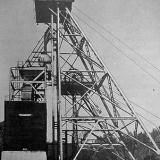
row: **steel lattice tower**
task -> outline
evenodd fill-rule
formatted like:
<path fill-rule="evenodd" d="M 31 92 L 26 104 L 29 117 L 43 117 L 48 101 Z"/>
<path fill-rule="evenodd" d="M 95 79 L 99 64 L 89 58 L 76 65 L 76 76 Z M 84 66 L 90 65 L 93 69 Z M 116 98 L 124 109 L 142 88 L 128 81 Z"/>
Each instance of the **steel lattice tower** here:
<path fill-rule="evenodd" d="M 49 26 L 41 39 L 40 39 L 25 63 L 20 66 L 11 69 L 10 88 L 10 100 L 19 99 L 22 97 L 22 93 L 24 86 L 22 83 L 29 85 L 34 95 L 32 100 L 39 102 L 45 101 L 48 106 L 47 116 L 48 124 L 48 143 L 55 143 L 57 147 L 57 159 L 67 159 L 68 152 L 67 148 L 70 143 L 72 152 L 69 159 L 77 160 L 84 150 L 94 150 L 93 158 L 100 149 L 104 149 L 108 152 L 112 153 L 118 159 L 128 159 L 135 160 L 134 154 L 128 149 L 124 138 L 126 137 L 136 144 L 142 145 L 158 154 L 160 153 L 159 149 L 152 138 L 130 103 L 121 90 L 111 74 L 101 60 L 88 39 L 78 25 L 71 13 L 72 0 L 68 1 L 58 0 L 53 1 L 53 5 L 50 0 L 45 6 L 47 11 L 44 11 L 39 0 L 36 1 L 37 21 L 39 23 L 45 23 Z M 34 78 L 25 80 L 20 76 L 22 71 L 27 70 L 33 71 L 32 75 L 36 70 L 36 74 Z M 151 143 L 145 144 L 137 138 L 137 134 L 144 131 Z M 47 15 L 39 16 L 43 10 L 46 14 Z M 52 117 L 54 117 L 52 122 Z"/>

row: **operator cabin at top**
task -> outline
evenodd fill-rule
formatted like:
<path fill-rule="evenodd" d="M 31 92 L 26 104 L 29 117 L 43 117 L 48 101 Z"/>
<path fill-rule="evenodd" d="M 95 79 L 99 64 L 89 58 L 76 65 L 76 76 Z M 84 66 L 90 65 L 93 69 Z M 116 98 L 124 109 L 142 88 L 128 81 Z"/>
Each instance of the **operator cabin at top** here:
<path fill-rule="evenodd" d="M 51 21 L 51 11 L 48 9 L 52 9 L 56 14 L 57 8 L 57 4 L 59 7 L 61 11 L 62 9 L 62 11 L 66 9 L 64 8 L 68 8 L 71 12 L 72 6 L 72 2 L 74 2 L 74 0 L 35 0 L 35 4 L 36 18 L 36 23 L 50 23 Z"/>

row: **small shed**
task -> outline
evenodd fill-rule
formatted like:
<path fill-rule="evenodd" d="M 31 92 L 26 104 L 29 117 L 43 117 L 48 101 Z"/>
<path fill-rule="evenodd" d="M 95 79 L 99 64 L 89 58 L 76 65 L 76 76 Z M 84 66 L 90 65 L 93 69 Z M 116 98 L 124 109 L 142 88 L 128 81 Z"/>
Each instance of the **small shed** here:
<path fill-rule="evenodd" d="M 49 8 L 53 10 L 55 12 L 56 12 L 57 4 L 59 5 L 60 9 L 60 10 L 64 10 L 66 6 L 70 11 L 72 8 L 72 2 L 74 2 L 74 0 L 35 0 L 35 5 L 36 19 L 36 23 L 50 23 L 51 19 L 51 11 L 50 13 Z"/>

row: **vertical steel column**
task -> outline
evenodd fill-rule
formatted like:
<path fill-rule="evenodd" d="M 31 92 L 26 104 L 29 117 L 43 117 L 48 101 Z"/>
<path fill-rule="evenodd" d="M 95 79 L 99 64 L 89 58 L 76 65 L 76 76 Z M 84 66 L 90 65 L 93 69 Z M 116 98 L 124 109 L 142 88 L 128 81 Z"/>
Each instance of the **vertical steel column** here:
<path fill-rule="evenodd" d="M 55 98 L 53 94 L 55 89 L 54 86 L 54 74 L 53 74 L 55 69 L 54 68 L 54 58 L 53 41 L 53 16 L 51 13 L 51 61 L 52 59 L 51 66 L 51 70 L 47 70 L 48 74 L 51 74 L 51 80 L 49 77 L 48 81 L 51 81 L 51 85 L 49 84 L 47 84 L 45 89 L 46 93 L 46 98 L 47 114 L 47 143 L 53 143 L 53 131 L 54 133 L 53 126 L 53 117 L 54 107 L 55 109 L 56 105 L 54 105 Z"/>
<path fill-rule="evenodd" d="M 63 160 L 63 148 L 62 133 L 62 128 L 61 113 L 62 115 L 61 110 L 61 104 L 60 106 L 61 102 L 61 82 L 60 67 L 60 60 L 59 45 L 59 29 L 60 19 L 59 15 L 60 17 L 59 7 L 59 3 L 57 3 L 57 27 L 56 25 L 57 29 L 56 27 L 57 33 L 57 46 L 56 55 L 57 61 L 56 59 L 57 65 L 57 109 L 58 125 L 58 136 L 59 134 L 58 138 L 59 137 L 58 141 L 59 145 L 58 144 L 59 150 L 59 159 L 62 160 Z"/>
<path fill-rule="evenodd" d="M 51 58 L 52 62 L 51 67 L 52 65 L 51 70 L 52 68 L 51 72 L 51 76 L 52 86 L 53 92 L 54 94 L 54 88 L 55 90 L 54 85 L 54 70 L 55 72 L 54 63 L 55 59 L 54 50 L 54 45 L 53 47 L 54 43 L 53 37 L 54 39 L 53 34 L 53 30 L 54 26 L 53 22 L 54 18 L 53 20 L 54 16 L 53 18 L 53 13 L 51 13 Z M 54 118 L 56 117 L 52 117 L 52 123 L 53 121 L 52 128 L 53 138 L 53 142 L 54 144 L 55 136 L 54 125 L 55 121 Z M 54 112 L 53 114 L 54 110 L 54 107 L 57 107 L 53 105 L 55 104 L 54 103 L 55 98 L 53 94 L 52 96 L 53 96 L 52 99 L 52 108 L 53 106 L 52 113 L 53 113 L 52 116 L 54 116 Z"/>
<path fill-rule="evenodd" d="M 73 157 L 74 157 L 77 151 L 78 136 L 78 135 L 77 131 L 78 133 L 77 128 L 77 120 L 74 120 L 73 128 L 72 143 L 72 151 Z M 76 95 L 75 93 L 72 97 L 73 101 L 73 117 L 78 117 L 77 109 L 76 100 Z"/>
<path fill-rule="evenodd" d="M 51 14 L 51 54 L 52 64 L 52 68 L 51 75 L 52 73 L 51 79 L 52 77 L 52 87 L 54 87 L 54 48 L 53 47 L 54 43 L 53 36 L 53 26 L 54 28 L 53 23 L 53 14 Z"/>
<path fill-rule="evenodd" d="M 55 88 L 56 89 L 54 85 L 54 78 L 55 66 L 54 68 L 55 64 L 54 66 L 55 61 L 54 48 L 53 32 L 54 24 L 53 25 L 54 17 L 52 12 L 51 17 L 51 50 L 52 54 L 51 52 L 52 56 L 51 58 L 52 60 L 52 65 L 51 63 L 52 68 L 51 75 L 53 93 L 54 93 Z M 55 113 L 52 114 L 53 118 L 52 130 L 53 132 L 53 144 L 55 140 L 55 124 L 54 126 L 55 122 L 55 115 L 54 117 Z M 54 107 L 56 107 L 56 104 L 54 103 L 55 99 L 54 94 L 53 95 L 52 101 L 53 99 L 52 104 L 53 109 L 52 112 L 54 112 Z"/>

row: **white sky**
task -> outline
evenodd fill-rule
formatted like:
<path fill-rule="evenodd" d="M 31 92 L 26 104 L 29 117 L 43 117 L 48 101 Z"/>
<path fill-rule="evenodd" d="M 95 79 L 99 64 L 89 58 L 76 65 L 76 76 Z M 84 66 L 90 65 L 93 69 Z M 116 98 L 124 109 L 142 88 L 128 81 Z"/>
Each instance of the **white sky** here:
<path fill-rule="evenodd" d="M 98 23 L 103 26 L 151 62 L 151 63 L 160 68 L 160 0 L 75 0 L 73 7 L 74 13 L 84 20 L 118 46 L 126 54 L 133 59 L 146 70 L 155 76 L 160 82 L 160 72 L 156 71 L 149 65 L 125 47 L 123 46 L 103 30 L 81 14 L 76 8 L 77 7 Z M 15 1 L 7 0 L 0 0 L 0 56 L 1 54 L 0 63 L 0 120 L 3 120 L 3 107 L 4 96 L 8 95 L 9 73 L 9 67 L 15 66 L 17 61 L 24 61 L 30 53 L 32 49 L 43 33 L 45 26 L 36 24 L 35 21 L 34 0 L 13 0 Z M 160 116 L 160 85 L 156 82 L 129 60 L 125 57 L 95 32 L 86 25 L 79 21 L 79 24 L 92 43 L 98 51 L 103 61 L 108 67 L 120 85 L 123 91 L 126 93 L 127 97 L 148 110 Z M 158 125 L 160 125 L 160 121 L 151 117 L 147 114 L 143 114 L 149 119 L 153 121 Z"/>

